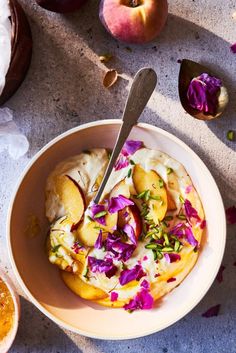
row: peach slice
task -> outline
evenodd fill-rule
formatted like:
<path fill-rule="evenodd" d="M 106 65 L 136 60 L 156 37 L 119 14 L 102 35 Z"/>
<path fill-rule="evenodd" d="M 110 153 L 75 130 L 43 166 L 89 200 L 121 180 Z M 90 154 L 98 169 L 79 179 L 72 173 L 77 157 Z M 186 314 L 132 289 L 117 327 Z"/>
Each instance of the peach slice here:
<path fill-rule="evenodd" d="M 79 276 L 68 272 L 62 271 L 61 274 L 63 280 L 67 287 L 76 294 L 80 296 L 82 298 L 89 300 L 95 300 L 104 299 L 109 296 L 108 295 L 107 293 L 100 289 L 87 283 L 80 278 Z"/>
<path fill-rule="evenodd" d="M 167 191 L 167 210 L 170 211 L 175 211 L 177 208 L 176 204 L 173 198 L 168 190 Z"/>
<path fill-rule="evenodd" d="M 135 203 L 134 205 L 128 206 L 123 209 L 124 210 L 119 211 L 118 216 L 118 225 L 121 229 L 126 225 L 124 224 L 129 224 L 133 227 L 135 234 L 137 240 L 138 240 L 142 232 L 142 222 L 139 209 L 138 208 Z"/>
<path fill-rule="evenodd" d="M 63 206 L 67 214 L 75 225 L 78 225 L 83 216 L 85 208 L 85 201 L 83 193 L 80 187 L 77 182 L 67 175 L 62 175 L 64 176 L 58 176 L 56 180 L 56 191 Z"/>
<path fill-rule="evenodd" d="M 113 232 L 114 232 L 115 227 L 117 224 L 118 215 L 119 214 L 116 213 L 112 214 L 107 214 L 105 217 L 106 225 L 104 226 L 95 221 L 92 221 L 85 218 L 85 219 L 79 226 L 77 230 L 77 234 L 79 239 L 83 245 L 88 246 L 94 246 L 95 243 L 99 234 L 100 228 L 104 233 Z"/>
<path fill-rule="evenodd" d="M 138 164 L 134 166 L 133 177 L 133 182 L 136 190 L 138 194 L 139 194 L 145 191 L 150 191 L 150 195 L 149 200 L 147 200 L 148 205 L 150 209 L 148 216 L 153 220 L 155 224 L 158 224 L 165 216 L 167 209 L 167 194 L 164 181 L 162 179 L 154 170 L 146 171 Z"/>

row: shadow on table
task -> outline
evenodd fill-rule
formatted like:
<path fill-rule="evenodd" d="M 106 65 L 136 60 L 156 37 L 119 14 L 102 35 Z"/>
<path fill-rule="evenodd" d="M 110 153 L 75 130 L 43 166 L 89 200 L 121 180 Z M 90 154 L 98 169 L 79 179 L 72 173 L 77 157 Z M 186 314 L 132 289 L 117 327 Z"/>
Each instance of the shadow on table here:
<path fill-rule="evenodd" d="M 71 353 L 78 353 L 82 352 L 64 332 L 61 328 L 50 320 L 44 315 L 32 304 L 27 300 L 22 297 L 20 298 L 21 304 L 21 319 L 20 319 L 18 332 L 13 346 L 9 353 L 21 353 L 25 352 L 34 353 L 32 352 L 49 353 L 51 352 L 56 353 L 68 352 Z"/>
<path fill-rule="evenodd" d="M 155 41 L 141 46 L 124 44 L 118 42 L 107 33 L 101 24 L 98 15 L 98 1 L 86 5 L 83 12 L 68 15 L 64 17 L 65 24 L 70 27 L 72 31 L 80 35 L 87 44 L 98 56 L 107 52 L 107 47 L 116 58 L 106 65 L 110 68 L 115 68 L 121 73 L 123 72 L 129 76 L 133 77 L 136 71 L 147 64 L 151 66 L 156 70 L 159 79 L 157 90 L 162 95 L 176 101 L 179 101 L 178 92 L 178 78 L 179 66 L 178 61 L 184 58 L 188 58 L 199 62 L 209 67 L 223 80 L 224 84 L 228 89 L 230 98 L 229 104 L 222 118 L 210 122 L 206 122 L 206 127 L 210 129 L 215 135 L 231 149 L 236 149 L 236 144 L 231 142 L 226 139 L 225 124 L 230 129 L 236 129 L 236 121 L 235 117 L 236 105 L 236 89 L 235 78 L 233 74 L 235 66 L 235 57 L 230 51 L 230 44 L 226 41 L 208 30 L 173 14 L 169 14 L 167 24 L 160 36 Z M 86 13 L 91 17 L 93 27 L 88 23 Z M 221 58 L 225 56 L 224 67 L 220 66 Z M 173 83 L 173 77 L 175 77 L 175 87 L 171 86 Z M 124 91 L 123 95 L 125 98 L 126 94 Z"/>

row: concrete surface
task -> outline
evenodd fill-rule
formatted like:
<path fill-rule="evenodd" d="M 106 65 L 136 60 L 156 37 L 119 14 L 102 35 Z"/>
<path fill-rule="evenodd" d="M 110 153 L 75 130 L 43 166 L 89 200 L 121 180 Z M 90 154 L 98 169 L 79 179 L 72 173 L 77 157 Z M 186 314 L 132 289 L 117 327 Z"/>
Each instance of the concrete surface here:
<path fill-rule="evenodd" d="M 20 0 L 29 18 L 33 34 L 34 44 L 32 64 L 26 79 L 16 94 L 6 105 L 15 110 L 15 119 L 30 141 L 30 150 L 27 156 L 17 161 L 10 160 L 7 154 L 0 154 L 0 189 L 1 193 L 0 204 L 0 265 L 13 276 L 5 246 L 5 225 L 8 204 L 15 184 L 23 169 L 35 153 L 55 136 L 70 128 L 89 121 L 105 118 L 119 118 L 122 110 L 129 85 L 136 70 L 150 64 L 157 72 L 159 80 L 155 93 L 143 115 L 141 120 L 163 128 L 181 138 L 203 159 L 217 181 L 226 207 L 236 203 L 236 159 L 235 152 L 236 142 L 227 142 L 226 135 L 228 129 L 236 129 L 236 56 L 229 51 L 230 43 L 236 42 L 236 0 L 170 0 L 170 13 L 167 25 L 159 39 L 152 43 L 144 46 L 129 46 L 132 50 L 127 49 L 125 44 L 118 43 L 105 32 L 98 19 L 98 0 L 90 0 L 79 13 L 65 16 L 55 15 L 41 9 L 32 1 Z M 77 352 L 100 353 L 124 352 L 175 353 L 236 353 L 236 334 L 235 273 L 236 249 L 235 226 L 229 226 L 227 237 L 227 245 L 223 263 L 226 267 L 222 284 L 215 282 L 205 297 L 197 307 L 183 319 L 168 329 L 145 338 L 121 342 L 103 341 L 85 338 L 63 330 L 47 319 L 27 300 L 18 286 L 22 304 L 22 315 L 18 333 L 11 353 L 72 353 Z M 219 120 L 207 123 L 194 120 L 185 113 L 179 103 L 177 88 L 179 65 L 177 61 L 182 58 L 188 58 L 205 63 L 219 72 L 219 76 L 223 77 L 230 92 L 230 104 L 225 115 Z M 116 58 L 106 66 L 118 69 L 122 76 L 111 90 L 105 90 L 101 83 L 106 67 L 99 62 L 98 55 L 111 52 Z M 218 303 L 222 304 L 219 316 L 207 319 L 200 316 L 206 309 Z"/>

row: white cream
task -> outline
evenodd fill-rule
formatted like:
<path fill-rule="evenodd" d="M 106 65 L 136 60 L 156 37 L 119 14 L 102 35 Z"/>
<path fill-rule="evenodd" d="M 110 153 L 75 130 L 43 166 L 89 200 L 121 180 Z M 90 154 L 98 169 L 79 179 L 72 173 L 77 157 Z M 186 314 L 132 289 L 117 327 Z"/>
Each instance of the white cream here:
<path fill-rule="evenodd" d="M 11 23 L 9 18 L 10 16 L 10 12 L 9 1 L 7 0 L 0 0 L 0 96 L 5 86 L 5 79 L 10 65 L 11 57 L 11 38 L 12 32 Z"/>
<path fill-rule="evenodd" d="M 58 165 L 48 178 L 46 189 L 47 194 L 46 209 L 46 214 L 50 221 L 64 215 L 63 208 L 58 199 L 55 188 L 55 178 L 66 174 L 71 176 L 80 186 L 84 193 L 87 205 L 95 195 L 96 191 L 90 192 L 99 175 L 103 175 L 108 161 L 108 157 L 105 149 L 93 149 L 89 154 L 83 153 L 68 159 Z M 185 195 L 186 189 L 192 182 L 182 164 L 162 152 L 145 148 L 141 148 L 131 157 L 135 164 L 139 164 L 146 170 L 153 170 L 157 172 L 164 181 L 169 192 L 173 198 L 177 207 L 176 213 L 182 205 L 178 196 Z M 145 241 L 139 242 L 131 258 L 125 262 L 128 269 L 132 269 L 138 262 L 142 263 L 143 268 L 147 275 L 145 278 L 151 283 L 156 282 L 156 274 L 167 272 L 176 265 L 169 264 L 164 257 L 157 265 L 152 252 L 144 247 L 149 242 L 149 238 Z M 90 276 L 89 283 L 103 290 L 108 293 L 114 289 L 119 295 L 119 299 L 132 298 L 135 294 L 142 281 L 137 282 L 137 286 L 123 287 L 119 284 L 119 275 L 122 270 L 122 266 L 121 262 L 114 259 L 114 263 L 118 268 L 117 274 L 109 279 L 104 273 L 94 275 Z M 118 171 L 113 170 L 109 180 L 106 186 L 105 194 L 108 194 L 123 178 L 127 184 L 133 185 L 132 177 L 127 178 L 128 170 L 134 166 L 131 165 Z M 66 235 L 63 239 L 65 246 L 70 249 L 74 241 L 74 234 L 70 232 L 70 224 L 68 229 L 63 225 Z M 104 259 L 105 253 L 102 249 L 93 249 L 89 251 L 89 256 L 93 256 L 98 259 Z M 187 247 L 182 250 L 182 254 L 187 254 L 192 251 L 192 248 Z M 168 168 L 173 169 L 173 173 L 168 174 Z M 69 260 L 73 262 L 72 256 Z M 87 281 L 83 276 L 82 280 Z M 196 192 L 196 200 L 198 196 Z"/>

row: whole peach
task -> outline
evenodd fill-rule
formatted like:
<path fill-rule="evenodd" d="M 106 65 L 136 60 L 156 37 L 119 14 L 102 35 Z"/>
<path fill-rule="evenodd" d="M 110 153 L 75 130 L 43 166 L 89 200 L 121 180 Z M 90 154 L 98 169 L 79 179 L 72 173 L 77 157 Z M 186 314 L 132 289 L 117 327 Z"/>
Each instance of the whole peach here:
<path fill-rule="evenodd" d="M 115 38 L 121 41 L 131 43 L 138 43 L 140 44 L 148 42 L 152 40 L 159 35 L 166 21 L 168 13 L 168 5 L 167 0 L 101 0 L 100 5 L 99 16 L 102 23 L 109 33 Z"/>

